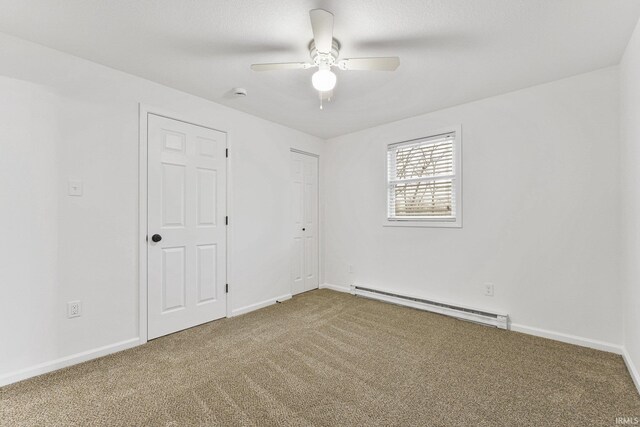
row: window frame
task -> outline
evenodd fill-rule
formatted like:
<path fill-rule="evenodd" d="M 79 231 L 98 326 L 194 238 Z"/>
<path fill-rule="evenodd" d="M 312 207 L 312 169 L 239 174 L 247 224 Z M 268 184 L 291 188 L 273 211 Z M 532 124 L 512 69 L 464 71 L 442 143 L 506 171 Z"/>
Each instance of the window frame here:
<path fill-rule="evenodd" d="M 462 201 L 462 126 L 458 125 L 437 129 L 430 129 L 409 135 L 399 141 L 395 141 L 384 144 L 384 164 L 385 192 L 383 226 L 390 227 L 423 227 L 446 228 L 462 228 L 462 214 L 463 210 Z M 440 217 L 426 218 L 389 218 L 390 189 L 389 176 L 388 153 L 390 146 L 404 143 L 408 143 L 441 135 L 448 133 L 455 133 L 454 148 L 454 165 L 455 177 L 453 186 L 455 197 L 455 216 L 447 218 Z"/>

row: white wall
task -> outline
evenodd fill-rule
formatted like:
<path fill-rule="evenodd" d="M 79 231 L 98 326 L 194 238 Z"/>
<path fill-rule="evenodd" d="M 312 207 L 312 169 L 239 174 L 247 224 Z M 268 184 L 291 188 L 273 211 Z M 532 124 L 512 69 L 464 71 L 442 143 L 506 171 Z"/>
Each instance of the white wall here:
<path fill-rule="evenodd" d="M 0 221 L 3 225 L 0 234 L 0 375 L 10 369 L 20 367 L 21 359 L 40 353 L 48 353 L 57 346 L 56 305 L 51 302 L 58 299 L 57 229 L 58 205 L 56 176 L 57 172 L 57 133 L 56 122 L 57 98 L 46 88 L 24 82 L 0 79 L 0 169 L 2 176 L 0 180 Z"/>
<path fill-rule="evenodd" d="M 614 67 L 369 129 L 328 140 L 323 171 L 325 194 L 325 282 L 335 285 L 364 284 L 393 291 L 507 312 L 516 325 L 564 334 L 595 341 L 595 346 L 615 351 L 622 342 L 620 303 L 622 299 L 619 269 L 619 179 L 618 68 Z M 463 146 L 463 229 L 382 227 L 385 210 L 385 144 L 428 135 L 430 130 L 462 124 Z M 495 283 L 495 297 L 484 297 L 482 283 Z M 353 264 L 355 273 L 348 274 L 348 264 Z M 544 331 L 525 329 L 543 335 Z"/>
<path fill-rule="evenodd" d="M 289 211 L 289 148 L 293 147 L 322 155 L 323 140 L 70 55 L 0 34 L 0 166 L 2 170 L 0 221 L 3 225 L 0 264 L 0 383 L 13 379 L 15 372 L 116 343 L 136 343 L 138 328 L 138 102 L 177 113 L 182 117 L 228 132 L 231 149 L 231 269 L 229 276 L 232 309 L 237 309 L 290 293 L 288 218 L 282 214 Z M 75 319 L 66 319 L 66 301 L 81 299 L 84 315 Z M 84 197 L 67 197 L 67 179 L 84 181 Z"/>
<path fill-rule="evenodd" d="M 624 341 L 627 353 L 627 359 L 639 390 L 640 390 L 640 205 L 640 22 L 630 41 L 620 66 L 621 70 L 621 135 L 622 139 L 621 160 L 622 182 L 622 269 L 624 288 Z"/>

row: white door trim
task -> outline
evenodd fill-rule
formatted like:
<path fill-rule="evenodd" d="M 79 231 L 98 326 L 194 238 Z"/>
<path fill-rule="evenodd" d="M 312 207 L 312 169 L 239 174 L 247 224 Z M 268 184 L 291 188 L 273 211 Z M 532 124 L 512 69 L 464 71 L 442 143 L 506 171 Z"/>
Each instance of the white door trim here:
<path fill-rule="evenodd" d="M 139 309 L 139 343 L 144 345 L 148 340 L 148 318 L 147 303 L 148 299 L 147 288 L 148 284 L 147 271 L 148 264 L 147 253 L 147 227 L 148 211 L 147 206 L 148 190 L 148 145 L 148 115 L 152 114 L 225 133 L 226 131 L 218 129 L 213 126 L 200 123 L 173 112 L 139 103 L 139 208 L 138 226 L 139 232 L 138 241 Z M 226 229 L 226 283 L 229 282 L 230 263 L 231 219 Z M 229 158 L 227 158 L 226 177 L 226 197 L 227 217 L 231 214 L 230 180 L 231 175 Z M 232 290 L 230 285 L 226 298 L 226 316 L 230 317 L 231 298 Z M 227 149 L 230 149 L 230 141 L 227 133 Z"/>
<path fill-rule="evenodd" d="M 321 216 L 321 202 L 322 198 L 321 193 L 322 189 L 321 174 L 321 159 L 319 154 L 317 154 L 290 147 L 290 152 L 312 157 L 317 159 L 317 169 L 316 173 L 317 191 L 316 197 L 317 201 L 316 205 L 317 209 L 317 236 L 316 240 L 317 248 L 317 270 L 316 274 L 318 278 L 318 289 L 320 289 L 320 284 L 323 283 L 323 270 L 322 266 L 323 258 L 323 241 L 322 237 L 323 223 L 323 216 Z M 294 295 L 293 282 L 291 282 L 290 285 L 291 295 Z"/>

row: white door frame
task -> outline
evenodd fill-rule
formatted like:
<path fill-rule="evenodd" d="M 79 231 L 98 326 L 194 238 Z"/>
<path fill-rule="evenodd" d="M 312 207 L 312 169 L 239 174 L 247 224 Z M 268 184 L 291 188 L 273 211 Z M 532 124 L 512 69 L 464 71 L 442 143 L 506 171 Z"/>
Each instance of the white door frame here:
<path fill-rule="evenodd" d="M 141 345 L 148 341 L 148 286 L 147 271 L 148 267 L 147 240 L 147 230 L 148 212 L 147 208 L 148 188 L 148 115 L 151 114 L 197 126 L 208 128 L 226 134 L 226 148 L 230 149 L 229 136 L 226 131 L 218 129 L 213 126 L 200 123 L 196 120 L 186 118 L 179 114 L 140 103 L 139 108 L 139 211 L 138 226 L 139 230 L 138 243 L 139 297 L 139 340 Z M 231 219 L 226 228 L 226 269 L 225 273 L 226 279 L 225 283 L 229 283 L 230 263 Z M 230 217 L 232 210 L 230 204 L 231 198 L 229 194 L 231 174 L 229 156 L 226 160 L 226 215 Z M 230 317 L 231 298 L 232 290 L 229 286 L 229 291 L 226 295 L 226 317 Z"/>
<path fill-rule="evenodd" d="M 317 245 L 317 270 L 316 274 L 318 279 L 318 289 L 320 289 L 322 282 L 321 271 L 322 253 L 321 248 L 323 247 L 321 242 L 322 230 L 322 220 L 320 214 L 321 188 L 320 173 L 321 175 L 320 156 L 321 155 L 301 150 L 291 147 L 290 152 L 317 158 L 318 162 L 316 181 L 317 183 L 317 193 L 316 195 L 317 201 L 316 205 L 317 209 L 317 237 L 316 241 Z M 294 291 L 292 281 L 290 281 L 291 296 Z"/>

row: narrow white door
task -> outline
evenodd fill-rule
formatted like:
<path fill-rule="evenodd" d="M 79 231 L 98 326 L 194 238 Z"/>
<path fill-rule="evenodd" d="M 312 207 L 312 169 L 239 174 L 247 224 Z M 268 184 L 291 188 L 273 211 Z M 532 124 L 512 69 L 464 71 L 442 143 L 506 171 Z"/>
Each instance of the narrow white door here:
<path fill-rule="evenodd" d="M 147 232 L 148 270 L 148 338 L 151 339 L 226 316 L 226 233 L 225 226 L 226 204 L 226 133 L 155 115 L 148 115 L 148 228 Z"/>
<path fill-rule="evenodd" d="M 293 225 L 292 266 L 292 295 L 318 288 L 319 283 L 318 270 L 318 170 L 318 157 L 303 154 L 296 152 L 291 152 L 291 192 Z"/>

